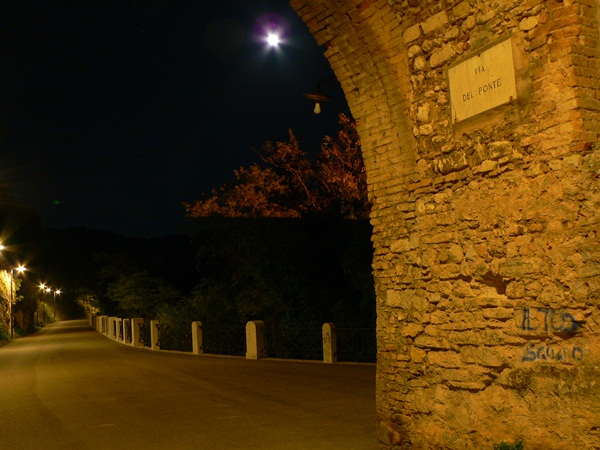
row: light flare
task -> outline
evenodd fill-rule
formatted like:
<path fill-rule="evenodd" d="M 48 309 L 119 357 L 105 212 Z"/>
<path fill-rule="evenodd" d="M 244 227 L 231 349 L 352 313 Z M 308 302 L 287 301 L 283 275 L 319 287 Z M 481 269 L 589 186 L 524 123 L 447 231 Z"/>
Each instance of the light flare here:
<path fill-rule="evenodd" d="M 287 44 L 287 36 L 289 33 L 289 25 L 281 15 L 274 13 L 267 13 L 257 19 L 254 28 L 254 35 L 256 40 L 271 49 L 279 49 L 282 44 Z"/>
<path fill-rule="evenodd" d="M 276 32 L 269 32 L 266 37 L 266 42 L 268 46 L 273 47 L 277 47 L 280 45 L 281 41 L 280 35 Z"/>

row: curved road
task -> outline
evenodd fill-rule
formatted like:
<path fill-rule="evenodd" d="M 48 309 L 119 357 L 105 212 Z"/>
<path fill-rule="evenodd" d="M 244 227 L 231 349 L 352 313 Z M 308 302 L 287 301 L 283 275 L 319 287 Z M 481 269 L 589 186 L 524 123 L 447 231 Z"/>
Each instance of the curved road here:
<path fill-rule="evenodd" d="M 92 330 L 86 321 L 70 321 L 56 323 L 29 337 L 18 339 L 0 349 L 0 448 L 9 450 L 52 449 L 199 449 L 203 450 L 256 449 L 348 450 L 377 448 L 375 432 L 375 369 L 373 365 L 327 364 L 272 360 L 255 361 L 230 357 L 200 356 L 135 349 L 115 342 Z"/>

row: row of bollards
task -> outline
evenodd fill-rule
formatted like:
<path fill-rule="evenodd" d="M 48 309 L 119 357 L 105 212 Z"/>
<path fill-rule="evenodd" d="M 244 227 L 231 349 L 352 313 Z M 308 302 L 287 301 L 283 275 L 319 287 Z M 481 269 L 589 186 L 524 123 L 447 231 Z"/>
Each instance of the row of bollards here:
<path fill-rule="evenodd" d="M 141 318 L 126 318 L 105 316 L 91 316 L 91 325 L 97 331 L 118 342 L 135 347 L 145 347 L 155 351 L 160 351 L 159 320 L 150 320 L 150 343 L 144 342 L 141 333 L 141 326 L 145 321 Z M 260 319 L 246 323 L 246 359 L 262 359 L 268 357 L 265 336 L 265 324 Z M 331 323 L 325 323 L 322 327 L 323 362 L 330 363 L 337 362 L 337 343 L 335 325 Z M 192 353 L 198 355 L 203 354 L 203 334 L 201 322 L 196 321 L 192 323 Z"/>

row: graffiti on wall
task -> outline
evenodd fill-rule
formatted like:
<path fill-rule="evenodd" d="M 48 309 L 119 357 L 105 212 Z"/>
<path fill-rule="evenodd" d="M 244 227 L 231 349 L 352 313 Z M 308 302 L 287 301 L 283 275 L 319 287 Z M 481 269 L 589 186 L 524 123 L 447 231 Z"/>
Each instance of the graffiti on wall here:
<path fill-rule="evenodd" d="M 542 317 L 537 317 L 538 321 L 542 324 L 541 330 L 548 332 L 552 331 L 555 332 L 572 333 L 577 331 L 582 327 L 579 323 L 570 313 L 547 308 L 537 308 L 538 316 L 544 316 Z M 527 331 L 540 331 L 539 326 L 532 326 L 532 313 L 529 307 L 525 306 L 523 310 L 522 330 Z"/>
<path fill-rule="evenodd" d="M 537 360 L 548 361 L 553 361 L 574 362 L 583 360 L 584 350 L 577 346 L 570 348 L 565 347 L 561 348 L 554 348 L 556 347 L 542 345 L 538 347 L 532 345 L 524 349 L 524 354 L 522 358 L 522 362 L 532 362 Z"/>
<path fill-rule="evenodd" d="M 548 308 L 538 308 L 532 311 L 528 306 L 524 306 L 521 327 L 522 331 L 537 332 L 574 333 L 580 331 L 582 327 L 581 323 L 576 320 L 573 315 L 565 311 Z M 572 362 L 581 361 L 584 357 L 584 350 L 578 346 L 566 347 L 560 347 L 535 344 L 525 347 L 522 362 L 547 361 Z"/>

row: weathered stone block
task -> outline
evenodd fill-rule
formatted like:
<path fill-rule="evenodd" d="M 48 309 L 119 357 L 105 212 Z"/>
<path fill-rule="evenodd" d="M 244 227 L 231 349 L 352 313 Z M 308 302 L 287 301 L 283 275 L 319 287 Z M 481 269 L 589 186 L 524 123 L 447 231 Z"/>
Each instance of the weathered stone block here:
<path fill-rule="evenodd" d="M 439 29 L 448 23 L 448 18 L 445 11 L 442 11 L 432 16 L 423 22 L 421 23 L 421 27 L 426 35 L 434 31 Z"/>
<path fill-rule="evenodd" d="M 433 337 L 429 336 L 421 335 L 415 338 L 414 343 L 417 347 L 429 349 L 450 349 L 450 344 L 446 339 Z"/>
<path fill-rule="evenodd" d="M 520 30 L 525 31 L 529 31 L 535 28 L 539 23 L 539 18 L 535 16 L 531 17 L 528 17 L 523 19 L 519 24 L 519 26 Z"/>
<path fill-rule="evenodd" d="M 456 244 L 453 244 L 450 248 L 448 252 L 450 256 L 450 259 L 455 262 L 462 262 L 464 258 L 464 254 L 461 246 Z"/>
<path fill-rule="evenodd" d="M 543 265 L 540 258 L 508 258 L 498 264 L 498 272 L 500 275 L 514 277 L 523 277 L 541 272 Z"/>
<path fill-rule="evenodd" d="M 446 264 L 434 266 L 432 269 L 433 276 L 441 280 L 455 279 L 459 276 L 461 271 L 460 269 L 460 265 L 453 263 L 449 264 Z"/>
<path fill-rule="evenodd" d="M 452 11 L 455 18 L 464 18 L 468 16 L 470 12 L 471 8 L 469 3 L 468 1 L 464 1 L 455 6 Z"/>
<path fill-rule="evenodd" d="M 403 34 L 403 38 L 405 43 L 408 43 L 414 41 L 420 37 L 421 35 L 421 28 L 418 24 L 410 27 L 405 30 Z"/>
<path fill-rule="evenodd" d="M 444 175 L 464 169 L 469 166 L 468 158 L 464 152 L 455 152 L 447 156 L 440 158 L 436 158 L 433 162 L 433 166 L 435 171 Z"/>
<path fill-rule="evenodd" d="M 505 308 L 486 308 L 481 313 L 484 319 L 494 319 L 504 321 L 514 318 L 515 312 L 513 309 Z"/>
<path fill-rule="evenodd" d="M 424 236 L 423 239 L 423 243 L 428 244 L 439 244 L 443 243 L 450 242 L 454 239 L 454 234 L 451 232 L 442 232 L 444 233 L 439 233 L 434 235 L 428 236 Z"/>
<path fill-rule="evenodd" d="M 402 335 L 412 337 L 414 337 L 418 335 L 423 331 L 424 327 L 420 324 L 408 323 L 402 327 Z"/>
<path fill-rule="evenodd" d="M 411 361 L 412 361 L 416 363 L 420 363 L 424 361 L 427 355 L 427 352 L 423 349 L 416 347 L 412 346 L 410 350 L 410 355 Z"/>
<path fill-rule="evenodd" d="M 427 356 L 429 363 L 433 365 L 445 368 L 457 368 L 462 365 L 458 354 L 452 351 L 442 352 L 430 351 Z"/>
<path fill-rule="evenodd" d="M 433 52 L 431 56 L 429 61 L 432 68 L 439 67 L 447 62 L 456 55 L 456 52 L 451 44 L 445 44 L 440 50 Z"/>

